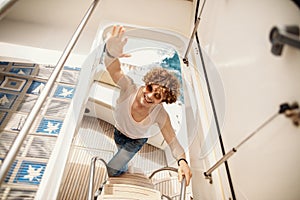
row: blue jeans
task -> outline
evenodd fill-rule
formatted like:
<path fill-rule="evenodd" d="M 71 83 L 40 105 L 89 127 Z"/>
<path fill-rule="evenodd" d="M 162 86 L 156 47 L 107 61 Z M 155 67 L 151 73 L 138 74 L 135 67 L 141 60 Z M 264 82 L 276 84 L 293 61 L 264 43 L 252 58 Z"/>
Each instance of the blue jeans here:
<path fill-rule="evenodd" d="M 113 158 L 109 161 L 107 165 L 108 175 L 111 176 L 118 176 L 122 174 L 128 170 L 128 163 L 141 148 L 147 142 L 148 138 L 134 139 L 132 139 L 128 137 L 123 134 L 118 130 L 115 127 L 114 135 L 114 139 L 118 149 L 117 153 L 113 156 Z"/>

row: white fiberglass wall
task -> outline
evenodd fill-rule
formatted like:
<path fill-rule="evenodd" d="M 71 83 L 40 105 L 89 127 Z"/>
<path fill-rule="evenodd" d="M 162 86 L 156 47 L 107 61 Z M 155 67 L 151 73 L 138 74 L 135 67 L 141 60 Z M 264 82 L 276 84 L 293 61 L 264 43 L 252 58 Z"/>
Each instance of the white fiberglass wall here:
<path fill-rule="evenodd" d="M 271 53 L 271 43 L 268 37 L 273 26 L 281 27 L 293 25 L 300 26 L 300 14 L 299 9 L 293 1 L 272 1 L 268 0 L 240 1 L 236 0 L 228 1 L 222 0 L 220 1 L 207 1 L 202 15 L 198 33 L 203 51 L 210 57 L 220 75 L 224 93 L 224 98 L 215 100 L 224 102 L 224 107 L 217 106 L 218 114 L 224 115 L 223 122 L 221 116 L 221 129 L 226 151 L 237 145 L 267 119 L 279 111 L 279 105 L 284 102 L 291 103 L 295 101 L 300 102 L 300 86 L 299 82 L 300 74 L 300 50 L 285 44 L 281 55 L 277 56 Z M 294 126 L 290 119 L 280 115 L 240 148 L 237 152 L 229 161 L 234 187 L 237 199 L 274 200 L 287 199 L 291 200 L 298 199 L 300 195 L 299 189 L 300 172 L 299 174 L 300 160 L 298 153 L 300 149 L 300 140 L 299 127 Z"/>

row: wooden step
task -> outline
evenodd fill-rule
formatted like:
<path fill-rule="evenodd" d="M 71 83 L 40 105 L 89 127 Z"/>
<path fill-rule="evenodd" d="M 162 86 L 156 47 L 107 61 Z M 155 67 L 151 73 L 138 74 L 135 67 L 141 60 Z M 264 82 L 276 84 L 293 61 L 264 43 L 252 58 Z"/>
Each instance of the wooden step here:
<path fill-rule="evenodd" d="M 140 186 L 152 189 L 154 189 L 154 186 L 152 182 L 148 177 L 143 174 L 135 174 L 125 173 L 120 176 L 116 177 L 112 177 L 108 178 L 108 183 L 111 184 L 126 184 Z"/>
<path fill-rule="evenodd" d="M 161 195 L 159 191 L 152 189 L 140 186 L 127 184 L 106 184 L 103 189 L 102 193 L 101 194 L 97 199 L 98 200 L 117 200 L 115 199 L 122 200 L 159 200 L 161 199 Z"/>
<path fill-rule="evenodd" d="M 161 193 L 157 190 L 154 189 L 154 186 L 152 182 L 146 175 L 142 174 L 137 174 L 125 173 L 120 176 L 116 177 L 109 177 L 107 182 L 104 186 L 101 194 L 98 198 L 98 200 L 117 200 L 115 199 L 122 200 L 160 200 L 161 198 Z"/>

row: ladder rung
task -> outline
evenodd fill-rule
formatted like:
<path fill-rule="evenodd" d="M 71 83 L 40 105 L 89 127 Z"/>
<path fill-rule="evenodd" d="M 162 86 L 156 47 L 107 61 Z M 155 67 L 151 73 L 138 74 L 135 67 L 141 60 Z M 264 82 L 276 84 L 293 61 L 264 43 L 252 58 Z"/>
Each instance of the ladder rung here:
<path fill-rule="evenodd" d="M 123 200 L 127 199 L 134 200 L 138 200 L 142 199 L 149 200 L 160 200 L 161 196 L 160 192 L 156 190 L 140 186 L 135 185 L 123 184 L 106 184 L 103 189 L 102 193 L 98 198 L 98 200 L 118 199 Z"/>

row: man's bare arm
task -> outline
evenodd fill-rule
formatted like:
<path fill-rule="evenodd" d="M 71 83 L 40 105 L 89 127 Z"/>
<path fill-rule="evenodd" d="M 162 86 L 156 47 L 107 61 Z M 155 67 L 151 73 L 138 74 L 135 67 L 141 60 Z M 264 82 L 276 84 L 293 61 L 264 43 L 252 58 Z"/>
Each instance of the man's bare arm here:
<path fill-rule="evenodd" d="M 192 173 L 188 164 L 186 160 L 186 158 L 184 150 L 178 141 L 170 120 L 169 116 L 167 114 L 166 120 L 163 121 L 165 122 L 158 124 L 160 125 L 163 136 L 170 148 L 174 158 L 175 158 L 178 163 L 179 168 L 178 169 L 178 178 L 181 183 L 183 176 L 187 177 L 186 178 L 186 184 L 189 185 L 191 177 L 192 177 Z"/>
<path fill-rule="evenodd" d="M 114 26 L 110 37 L 107 41 L 106 44 L 106 52 L 104 60 L 106 67 L 106 68 L 115 84 L 116 83 L 117 85 L 119 81 L 124 75 L 124 74 L 121 68 L 121 64 L 119 60 L 119 58 L 125 57 L 129 57 L 130 55 L 129 54 L 125 54 L 123 53 L 123 49 L 127 42 L 127 38 L 123 38 L 125 31 L 124 27 L 120 27 Z"/>

